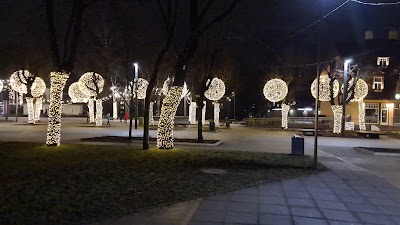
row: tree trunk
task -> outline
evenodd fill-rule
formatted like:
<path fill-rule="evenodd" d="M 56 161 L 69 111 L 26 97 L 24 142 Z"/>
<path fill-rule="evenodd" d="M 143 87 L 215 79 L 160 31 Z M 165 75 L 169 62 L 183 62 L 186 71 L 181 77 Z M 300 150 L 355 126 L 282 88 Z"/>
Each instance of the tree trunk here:
<path fill-rule="evenodd" d="M 333 105 L 331 106 L 334 116 L 334 124 L 333 133 L 340 134 L 342 129 L 342 125 L 343 107 L 340 105 Z"/>
<path fill-rule="evenodd" d="M 290 109 L 290 106 L 286 104 L 283 103 L 282 106 L 282 129 L 288 129 L 288 113 Z"/>
<path fill-rule="evenodd" d="M 26 97 L 25 100 L 26 98 L 28 113 L 28 123 L 31 124 L 35 124 L 35 117 L 34 113 L 35 113 L 33 100 L 35 100 L 31 97 Z"/>
<path fill-rule="evenodd" d="M 134 106 L 133 99 L 133 94 L 131 94 L 129 104 L 130 104 L 129 111 L 129 139 L 132 139 L 132 134 L 133 118 L 133 109 L 134 111 L 133 104 Z M 133 89 L 132 87 L 131 90 Z"/>
<path fill-rule="evenodd" d="M 363 100 L 359 100 L 361 101 L 358 101 L 359 120 L 359 129 L 362 130 L 366 130 L 365 119 L 365 103 L 363 103 Z"/>
<path fill-rule="evenodd" d="M 49 146 L 56 146 L 60 145 L 61 131 L 61 118 L 62 108 L 63 90 L 67 81 L 69 77 L 69 74 L 62 72 L 51 72 L 50 79 L 51 83 L 50 90 L 50 98 L 49 115 L 49 119 L 47 133 L 47 137 L 46 144 Z"/>
<path fill-rule="evenodd" d="M 173 135 L 174 119 L 178 106 L 180 102 L 183 87 L 179 86 L 172 86 L 169 90 L 167 96 L 164 98 L 162 106 L 160 120 L 158 125 L 157 142 L 157 146 L 161 149 L 173 149 Z"/>
<path fill-rule="evenodd" d="M 202 98 L 200 97 L 198 98 L 197 99 L 197 112 L 198 128 L 198 142 L 203 142 L 203 137 L 202 133 L 203 129 L 203 114 L 202 112 L 204 107 L 204 103 Z"/>
<path fill-rule="evenodd" d="M 35 122 L 39 122 L 40 120 L 40 114 L 43 107 L 43 100 L 42 100 L 43 98 L 42 97 L 38 97 L 37 99 L 36 97 L 35 108 Z"/>
<path fill-rule="evenodd" d="M 220 126 L 219 123 L 220 106 L 221 105 L 217 102 L 215 102 L 213 103 L 214 107 L 214 119 L 215 127 L 219 127 Z"/>
<path fill-rule="evenodd" d="M 89 123 L 94 123 L 95 121 L 94 103 L 94 99 L 93 98 L 89 98 L 88 103 L 88 107 L 89 119 Z"/>
<path fill-rule="evenodd" d="M 96 126 L 102 126 L 103 116 L 102 118 L 103 114 L 103 110 L 102 99 L 96 99 Z"/>

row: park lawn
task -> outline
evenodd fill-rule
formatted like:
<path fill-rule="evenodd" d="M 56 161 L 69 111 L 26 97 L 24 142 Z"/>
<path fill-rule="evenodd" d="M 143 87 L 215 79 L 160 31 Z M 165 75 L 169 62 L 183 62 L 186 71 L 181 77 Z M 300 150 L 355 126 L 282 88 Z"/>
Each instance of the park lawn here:
<path fill-rule="evenodd" d="M 42 224 L 85 224 L 104 219 L 128 214 L 136 211 L 219 193 L 230 191 L 243 187 L 305 175 L 315 172 L 310 168 L 312 163 L 310 158 L 306 156 L 302 157 L 276 154 L 183 149 L 165 150 L 152 149 L 148 151 L 143 151 L 130 146 L 72 145 L 62 145 L 58 147 L 48 147 L 38 143 L 7 143 L 0 143 L 0 224 Z M 205 168 L 218 168 L 228 171 L 224 175 L 206 174 L 200 170 Z"/>

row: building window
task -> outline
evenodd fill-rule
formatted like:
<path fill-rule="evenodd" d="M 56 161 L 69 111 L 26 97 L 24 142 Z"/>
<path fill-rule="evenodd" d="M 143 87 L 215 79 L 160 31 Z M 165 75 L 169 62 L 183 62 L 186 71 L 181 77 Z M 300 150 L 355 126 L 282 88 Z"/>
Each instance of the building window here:
<path fill-rule="evenodd" d="M 365 103 L 365 122 L 368 124 L 378 124 L 379 122 L 379 103 Z"/>
<path fill-rule="evenodd" d="M 394 105 L 393 118 L 393 123 L 397 125 L 400 124 L 400 104 L 396 104 Z"/>
<path fill-rule="evenodd" d="M 382 91 L 384 88 L 384 78 L 382 77 L 374 77 L 373 82 L 373 88 L 375 92 L 382 92 Z"/>
<path fill-rule="evenodd" d="M 389 67 L 390 57 L 378 57 L 377 60 L 377 65 L 383 68 L 386 68 L 388 65 Z"/>

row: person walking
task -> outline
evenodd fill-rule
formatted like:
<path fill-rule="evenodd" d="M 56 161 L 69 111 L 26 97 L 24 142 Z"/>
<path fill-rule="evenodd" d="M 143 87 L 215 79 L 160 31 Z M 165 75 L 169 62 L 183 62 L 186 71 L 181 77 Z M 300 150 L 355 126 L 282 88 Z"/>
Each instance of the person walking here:
<path fill-rule="evenodd" d="M 110 113 L 107 113 L 106 115 L 107 125 L 110 125 L 110 120 L 111 118 Z"/>
<path fill-rule="evenodd" d="M 124 115 L 124 121 L 126 124 L 129 117 L 128 113 L 126 112 Z"/>
<path fill-rule="evenodd" d="M 119 115 L 120 121 L 121 123 L 124 117 L 124 112 L 125 111 L 121 110 Z"/>

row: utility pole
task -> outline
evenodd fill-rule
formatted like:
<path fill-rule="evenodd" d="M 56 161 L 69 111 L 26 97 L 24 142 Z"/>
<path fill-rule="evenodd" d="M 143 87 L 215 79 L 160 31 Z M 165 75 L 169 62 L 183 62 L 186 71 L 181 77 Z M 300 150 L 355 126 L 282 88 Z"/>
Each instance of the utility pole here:
<path fill-rule="evenodd" d="M 136 100 L 135 109 L 135 129 L 137 129 L 138 125 L 138 64 L 136 63 L 134 63 L 135 79 L 134 78 L 135 86 L 135 96 Z"/>

